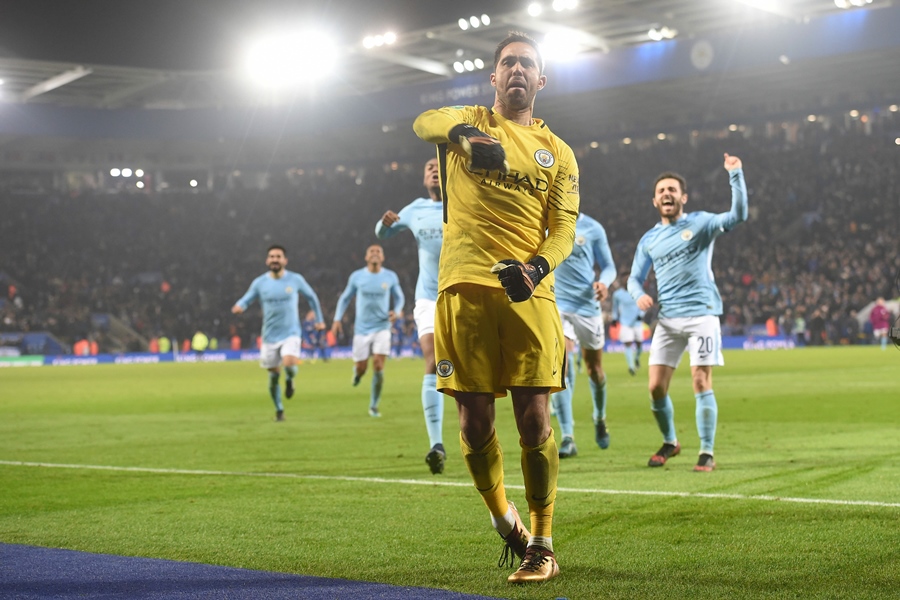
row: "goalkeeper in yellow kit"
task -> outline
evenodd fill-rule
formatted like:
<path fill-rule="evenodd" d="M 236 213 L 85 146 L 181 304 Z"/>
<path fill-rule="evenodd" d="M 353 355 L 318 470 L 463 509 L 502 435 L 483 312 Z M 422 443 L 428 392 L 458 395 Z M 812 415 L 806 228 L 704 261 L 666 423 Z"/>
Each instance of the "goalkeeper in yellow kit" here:
<path fill-rule="evenodd" d="M 496 49 L 491 82 L 496 91 L 493 107 L 459 106 L 426 111 L 415 120 L 414 130 L 421 139 L 437 144 L 444 200 L 444 231 L 435 319 L 435 352 L 439 390 L 455 397 L 459 411 L 461 452 L 475 484 L 491 514 L 494 526 L 506 543 L 501 562 L 515 554 L 522 562 L 508 580 L 514 583 L 548 580 L 560 573 L 552 546 L 551 529 L 559 462 L 548 409 L 548 394 L 564 388 L 566 350 L 554 294 L 552 270 L 571 252 L 579 207 L 578 170 L 573 151 L 532 114 L 536 94 L 547 83 L 538 44 L 524 33 L 511 33 Z M 494 427 L 495 401 L 510 391 L 521 445 L 521 460 L 531 524 L 530 534 L 504 489 L 502 453 Z"/>

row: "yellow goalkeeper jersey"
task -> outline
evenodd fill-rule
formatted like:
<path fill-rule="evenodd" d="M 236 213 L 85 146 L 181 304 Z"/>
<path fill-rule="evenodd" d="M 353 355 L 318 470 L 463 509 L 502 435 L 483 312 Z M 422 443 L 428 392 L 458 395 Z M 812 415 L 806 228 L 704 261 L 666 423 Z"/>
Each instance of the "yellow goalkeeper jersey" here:
<path fill-rule="evenodd" d="M 439 290 L 459 283 L 472 283 L 492 287 L 502 288 L 496 275 L 489 271 L 498 260 L 512 258 L 525 263 L 539 253 L 554 270 L 572 251 L 579 204 L 578 166 L 572 149 L 536 118 L 530 126 L 519 125 L 483 106 L 456 106 L 426 111 L 415 120 L 414 130 L 421 139 L 437 144 L 444 204 L 444 232 L 439 271 Z M 468 157 L 455 140 L 451 143 L 448 136 L 450 129 L 459 123 L 466 123 L 499 140 L 505 151 L 511 171 L 505 175 L 497 171 L 467 170 Z M 552 271 L 535 290 L 535 296 L 554 299 L 554 281 Z"/>

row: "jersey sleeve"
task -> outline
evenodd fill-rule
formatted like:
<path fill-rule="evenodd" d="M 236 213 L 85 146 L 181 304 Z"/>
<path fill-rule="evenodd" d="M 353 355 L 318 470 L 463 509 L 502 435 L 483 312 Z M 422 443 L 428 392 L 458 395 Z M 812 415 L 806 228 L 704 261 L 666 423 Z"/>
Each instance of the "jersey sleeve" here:
<path fill-rule="evenodd" d="M 627 290 L 636 301 L 646 293 L 643 286 L 652 264 L 651 258 L 644 245 L 643 237 L 637 247 L 628 281 Z"/>
<path fill-rule="evenodd" d="M 716 233 L 728 231 L 738 224 L 747 220 L 748 216 L 748 195 L 742 169 L 735 169 L 729 172 L 729 180 L 732 192 L 732 202 L 730 211 L 728 212 L 717 214 L 710 220 L 710 226 Z"/>
<path fill-rule="evenodd" d="M 405 306 L 405 296 L 400 285 L 399 280 L 396 274 L 394 274 L 391 289 L 391 293 L 394 300 L 393 311 L 398 314 L 402 313 Z"/>
<path fill-rule="evenodd" d="M 537 253 L 547 259 L 551 269 L 555 269 L 571 252 L 574 244 L 576 221 L 578 216 L 580 200 L 578 166 L 574 154 L 568 146 L 562 145 L 559 151 L 560 165 L 548 196 L 548 234 Z"/>
<path fill-rule="evenodd" d="M 464 123 L 473 123 L 474 118 L 469 107 L 445 107 L 429 110 L 419 115 L 414 122 L 413 128 L 417 136 L 424 141 L 436 144 L 444 144 L 450 142 L 449 133 L 454 126 Z"/>
<path fill-rule="evenodd" d="M 243 310 L 247 310 L 250 304 L 259 298 L 258 286 L 256 280 L 253 281 L 247 291 L 235 304 Z"/>
<path fill-rule="evenodd" d="M 398 214 L 399 220 L 390 226 L 385 226 L 380 218 L 375 225 L 375 234 L 378 239 L 388 239 L 405 230 L 409 229 L 408 225 L 410 217 L 410 206 L 405 206 Z"/>
<path fill-rule="evenodd" d="M 595 260 L 600 269 L 599 281 L 608 287 L 612 284 L 616 277 L 616 268 L 605 229 L 598 223 L 596 224 L 597 234 L 592 243 Z"/>
<path fill-rule="evenodd" d="M 343 318 L 344 314 L 356 292 L 355 273 L 349 277 L 347 286 L 340 296 L 338 300 L 333 320 L 335 321 L 339 321 Z"/>
<path fill-rule="evenodd" d="M 320 302 L 316 293 L 304 278 L 298 274 L 298 283 L 297 287 L 298 293 L 305 297 L 310 307 L 315 313 L 317 323 L 324 323 L 324 317 L 322 311 Z"/>

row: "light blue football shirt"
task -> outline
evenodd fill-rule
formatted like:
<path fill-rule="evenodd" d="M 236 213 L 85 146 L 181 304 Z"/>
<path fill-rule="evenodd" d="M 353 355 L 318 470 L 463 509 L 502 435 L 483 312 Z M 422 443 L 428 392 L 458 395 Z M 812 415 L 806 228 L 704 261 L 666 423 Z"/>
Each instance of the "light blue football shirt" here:
<path fill-rule="evenodd" d="M 554 270 L 556 301 L 560 311 L 588 317 L 601 315 L 601 311 L 592 286 L 596 279 L 595 266 L 600 269 L 599 281 L 608 286 L 615 280 L 616 270 L 606 232 L 602 225 L 590 216 L 580 213 L 576 221 L 575 235 L 572 253 Z"/>
<path fill-rule="evenodd" d="M 406 229 L 413 233 L 418 246 L 419 272 L 415 293 L 415 300 L 424 299 L 436 301 L 438 290 L 438 273 L 443 233 L 443 203 L 434 201 L 429 198 L 418 198 L 398 212 L 399 220 L 386 228 L 380 220 L 376 223 L 375 234 L 380 239 L 387 239 Z"/>
<path fill-rule="evenodd" d="M 254 279 L 245 295 L 235 303 L 245 311 L 253 301 L 259 300 L 263 312 L 262 340 L 267 343 L 277 343 L 291 336 L 300 336 L 301 332 L 298 303 L 299 295 L 303 295 L 316 315 L 317 322 L 324 322 L 319 299 L 314 291 L 300 274 L 284 269 L 281 278 L 276 278 L 270 273 L 266 273 Z"/>
<path fill-rule="evenodd" d="M 370 272 L 367 268 L 361 268 L 350 275 L 347 286 L 339 298 L 334 318 L 335 322 L 341 320 L 351 300 L 355 297 L 356 302 L 354 328 L 355 334 L 364 335 L 390 329 L 389 311 L 393 310 L 397 314 L 402 312 L 405 302 L 405 298 L 399 283 L 399 279 L 394 271 L 382 267 L 377 273 Z M 393 297 L 394 303 L 391 309 L 391 302 Z"/>
<path fill-rule="evenodd" d="M 685 213 L 678 221 L 670 225 L 660 222 L 641 238 L 636 251 L 628 283 L 628 291 L 635 300 L 645 293 L 643 288 L 650 266 L 654 268 L 657 280 L 659 316 L 663 318 L 714 315 L 722 315 L 722 302 L 715 281 L 711 265 L 715 239 L 720 235 L 748 218 L 747 192 L 742 169 L 735 169 L 728 174 L 732 191 L 732 206 L 729 212 L 714 214 L 706 212 Z"/>
<path fill-rule="evenodd" d="M 619 288 L 612 293 L 612 318 L 621 324 L 626 327 L 633 327 L 641 323 L 643 313 L 638 307 L 636 302 L 625 288 Z"/>

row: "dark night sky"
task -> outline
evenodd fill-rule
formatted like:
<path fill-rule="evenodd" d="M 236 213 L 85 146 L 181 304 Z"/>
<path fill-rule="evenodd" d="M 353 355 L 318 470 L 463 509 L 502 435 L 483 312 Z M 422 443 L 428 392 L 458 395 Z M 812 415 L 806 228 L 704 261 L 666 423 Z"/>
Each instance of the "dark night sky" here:
<path fill-rule="evenodd" d="M 244 42 L 254 33 L 270 25 L 282 25 L 293 19 L 313 18 L 326 22 L 340 32 L 342 43 L 353 44 L 367 34 L 377 34 L 390 29 L 401 32 L 454 22 L 460 17 L 473 14 L 506 12 L 526 6 L 526 0 L 293 0 L 0 0 L 0 56 L 53 61 L 140 67 L 171 70 L 228 68 L 237 62 Z"/>

